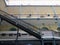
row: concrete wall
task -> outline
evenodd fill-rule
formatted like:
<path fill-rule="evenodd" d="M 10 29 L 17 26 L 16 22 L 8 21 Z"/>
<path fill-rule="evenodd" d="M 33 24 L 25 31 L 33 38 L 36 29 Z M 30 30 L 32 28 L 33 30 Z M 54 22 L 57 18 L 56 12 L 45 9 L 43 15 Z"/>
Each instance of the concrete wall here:
<path fill-rule="evenodd" d="M 7 7 L 6 9 L 8 13 L 13 14 L 54 14 L 54 13 L 51 7 L 44 7 L 36 6 L 38 7 L 32 6 L 33 7 L 28 6 L 24 7 L 24 6 L 20 7 Z M 60 7 L 55 7 L 56 10 L 56 14 L 60 14 Z"/>

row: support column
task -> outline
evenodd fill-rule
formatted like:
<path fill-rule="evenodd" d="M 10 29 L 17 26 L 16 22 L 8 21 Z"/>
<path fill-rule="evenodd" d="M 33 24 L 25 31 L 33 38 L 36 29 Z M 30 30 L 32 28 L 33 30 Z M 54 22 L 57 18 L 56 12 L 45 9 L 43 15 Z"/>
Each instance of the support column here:
<path fill-rule="evenodd" d="M 42 37 L 41 41 L 41 45 L 44 45 L 44 41 Z"/>
<path fill-rule="evenodd" d="M 19 28 L 17 28 L 17 32 L 16 41 L 16 45 L 18 44 L 18 40 L 19 32 Z"/>
<path fill-rule="evenodd" d="M 56 45 L 56 42 L 54 38 L 53 39 L 53 45 Z"/>
<path fill-rule="evenodd" d="M 52 32 L 53 40 L 53 45 L 56 45 L 56 42 L 54 36 L 54 32 Z"/>

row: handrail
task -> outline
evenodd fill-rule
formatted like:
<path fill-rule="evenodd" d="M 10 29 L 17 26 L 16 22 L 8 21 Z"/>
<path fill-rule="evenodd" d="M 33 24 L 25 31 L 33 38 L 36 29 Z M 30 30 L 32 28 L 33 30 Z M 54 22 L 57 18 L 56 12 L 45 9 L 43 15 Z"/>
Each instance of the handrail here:
<path fill-rule="evenodd" d="M 34 27 L 34 28 L 39 30 L 39 28 L 31 24 L 20 19 L 19 20 L 21 21 L 33 27 Z M 16 16 L 8 14 L 9 13 L 5 12 L 1 10 L 0 11 L 0 12 L 4 12 L 5 14 L 3 15 L 7 14 L 10 16 L 11 16 L 17 20 L 19 19 L 16 17 Z M 7 16 L 8 15 L 6 15 L 6 16 Z"/>
<path fill-rule="evenodd" d="M 19 20 L 35 28 L 39 30 L 41 30 L 39 28 L 34 25 L 22 20 L 23 19 L 18 19 L 16 16 L 12 15 L 10 16 L 12 16 L 18 20 Z"/>
<path fill-rule="evenodd" d="M 37 31 L 38 29 L 35 28 L 34 30 L 34 26 L 31 25 L 27 23 L 25 21 L 22 21 L 22 20 L 17 20 L 17 18 L 15 18 L 16 20 L 13 20 L 11 19 L 12 18 L 12 16 L 10 16 L 11 15 L 5 12 L 0 10 L 0 18 L 1 18 L 6 21 L 14 25 L 17 27 L 29 33 L 30 34 L 38 38 L 41 39 L 41 35 L 38 33 L 38 31 Z M 13 18 L 14 18 L 14 17 Z M 25 28 L 25 29 L 24 29 Z"/>

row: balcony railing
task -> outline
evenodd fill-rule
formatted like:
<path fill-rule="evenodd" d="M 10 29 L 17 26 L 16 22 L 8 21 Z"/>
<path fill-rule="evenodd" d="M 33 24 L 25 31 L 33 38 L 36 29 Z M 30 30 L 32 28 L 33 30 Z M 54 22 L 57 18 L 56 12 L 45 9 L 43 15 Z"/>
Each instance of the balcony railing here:
<path fill-rule="evenodd" d="M 60 39 L 60 32 L 53 31 L 49 30 L 50 31 L 41 31 L 42 37 L 42 38 L 47 39 L 45 38 L 52 39 L 50 38 Z"/>

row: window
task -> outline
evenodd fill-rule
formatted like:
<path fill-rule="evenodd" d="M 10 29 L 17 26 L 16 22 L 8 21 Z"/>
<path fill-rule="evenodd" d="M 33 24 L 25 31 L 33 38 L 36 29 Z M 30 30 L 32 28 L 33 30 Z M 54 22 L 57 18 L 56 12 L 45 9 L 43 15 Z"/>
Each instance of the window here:
<path fill-rule="evenodd" d="M 15 6 L 20 5 L 21 1 L 20 3 L 20 0 L 5 0 L 6 4 L 6 5 L 11 6 L 17 5 Z"/>
<path fill-rule="evenodd" d="M 1 36 L 6 36 L 6 34 L 4 33 L 2 33 Z"/>
<path fill-rule="evenodd" d="M 27 5 L 60 5 L 60 0 L 5 0 L 7 6 L 14 6 Z"/>
<path fill-rule="evenodd" d="M 13 34 L 9 34 L 9 36 L 13 36 Z"/>

